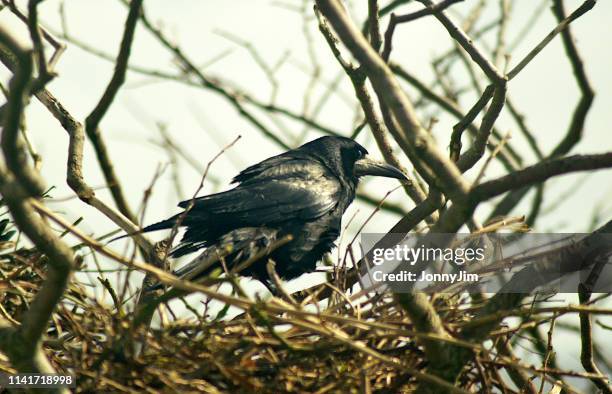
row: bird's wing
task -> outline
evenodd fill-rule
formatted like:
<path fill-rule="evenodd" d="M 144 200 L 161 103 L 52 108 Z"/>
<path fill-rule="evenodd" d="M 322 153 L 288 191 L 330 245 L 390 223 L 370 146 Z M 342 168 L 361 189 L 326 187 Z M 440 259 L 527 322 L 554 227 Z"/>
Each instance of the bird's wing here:
<path fill-rule="evenodd" d="M 251 181 L 258 181 L 267 178 L 271 178 L 275 176 L 280 172 L 292 173 L 294 174 L 305 166 L 319 165 L 319 163 L 298 151 L 290 151 L 279 155 L 271 157 L 258 163 L 248 167 L 240 172 L 238 175 L 233 178 L 232 183 L 247 183 Z"/>
<path fill-rule="evenodd" d="M 333 209 L 338 202 L 341 186 L 337 178 L 323 165 L 318 161 L 300 158 L 282 159 L 271 165 L 264 165 L 256 169 L 246 170 L 236 178 L 241 182 L 239 186 L 228 191 L 197 198 L 185 221 L 187 227 L 192 223 L 206 221 L 223 221 L 228 227 L 249 226 L 257 226 L 284 222 L 292 219 L 310 220 L 321 216 Z M 191 200 L 180 202 L 179 206 L 185 208 L 189 206 Z"/>

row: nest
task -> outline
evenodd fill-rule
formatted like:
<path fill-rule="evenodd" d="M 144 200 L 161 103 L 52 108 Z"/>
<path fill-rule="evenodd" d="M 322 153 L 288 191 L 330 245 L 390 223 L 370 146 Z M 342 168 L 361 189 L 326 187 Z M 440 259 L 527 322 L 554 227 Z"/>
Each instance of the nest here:
<path fill-rule="evenodd" d="M 63 301 L 57 308 L 44 339 L 43 350 L 58 373 L 70 374 L 76 377 L 76 392 L 175 392 L 349 392 L 373 391 L 394 393 L 411 391 L 416 380 L 410 371 L 422 371 L 427 365 L 423 351 L 413 336 L 409 335 L 412 329 L 410 322 L 391 295 L 379 295 L 356 307 L 339 296 L 318 304 L 324 319 L 297 317 L 281 313 L 272 317 L 263 307 L 264 302 L 255 302 L 251 309 L 233 318 L 225 318 L 221 312 L 211 318 L 197 317 L 162 320 L 160 327 L 133 329 L 133 313 L 120 310 L 111 303 L 101 303 L 86 291 L 84 286 L 73 279 Z M 3 318 L 17 324 L 45 279 L 46 258 L 34 250 L 23 249 L 2 255 L 0 262 L 1 282 L 0 300 Z M 467 317 L 448 299 L 437 299 L 435 304 L 448 325 L 458 324 Z M 6 357 L 0 353 L 0 371 L 15 373 Z M 468 371 L 462 380 L 475 379 Z M 303 309 L 317 312 L 310 304 Z M 372 349 L 374 356 L 363 349 Z"/>
<path fill-rule="evenodd" d="M 53 315 L 42 341 L 42 350 L 57 373 L 74 375 L 76 383 L 75 392 L 94 392 L 327 393 L 411 393 L 419 385 L 450 385 L 433 374 L 431 370 L 443 371 L 445 360 L 460 372 L 456 382 L 459 392 L 479 392 L 486 391 L 515 392 L 544 379 L 551 387 L 574 389 L 561 380 L 564 375 L 600 381 L 600 375 L 560 369 L 555 362 L 551 343 L 556 319 L 567 313 L 611 313 L 606 309 L 578 306 L 538 307 L 549 298 L 520 296 L 520 301 L 507 310 L 490 310 L 486 294 L 463 292 L 433 294 L 423 301 L 429 309 L 416 306 L 417 299 L 374 290 L 360 291 L 349 285 L 350 270 L 342 261 L 324 284 L 290 295 L 279 280 L 275 281 L 278 295 L 262 299 L 248 296 L 239 279 L 229 270 L 224 277 L 209 277 L 204 286 L 181 281 L 183 287 L 140 293 L 131 292 L 128 286 L 129 274 L 114 288 L 99 265 L 94 271 L 105 297 L 96 296 L 77 275 L 73 277 Z M 0 232 L 0 302 L 0 323 L 17 326 L 46 280 L 47 257 L 34 248 L 16 248 L 10 239 L 15 233 Z M 513 352 L 512 345 L 528 337 L 535 351 L 542 355 L 543 366 L 528 365 Z M 0 352 L 0 372 L 16 373 L 8 358 Z M 486 337 L 479 336 L 471 342 L 469 334 L 479 327 L 486 327 Z M 86 271 L 80 251 L 75 260 L 82 265 L 77 271 Z M 177 314 L 173 309 L 180 300 L 185 313 Z M 537 330 L 541 326 L 548 329 L 547 339 Z M 186 300 L 186 290 L 199 291 Z M 594 303 L 608 296 L 603 294 L 590 301 Z M 150 324 L 154 311 L 160 319 Z M 431 311 L 420 316 L 415 310 Z M 510 380 L 499 371 L 509 372 Z M 274 274 L 271 261 L 267 267 Z M 86 244 L 74 246 L 77 251 Z M 193 307 L 202 302 L 202 308 Z"/>

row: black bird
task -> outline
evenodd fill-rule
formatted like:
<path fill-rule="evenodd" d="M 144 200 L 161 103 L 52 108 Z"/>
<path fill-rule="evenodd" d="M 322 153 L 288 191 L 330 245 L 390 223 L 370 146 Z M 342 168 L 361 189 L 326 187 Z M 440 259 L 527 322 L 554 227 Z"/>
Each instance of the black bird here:
<path fill-rule="evenodd" d="M 266 265 L 269 257 L 276 263 L 276 272 L 285 281 L 315 270 L 317 262 L 332 249 L 341 229 L 341 220 L 345 211 L 354 199 L 357 185 L 361 176 L 370 175 L 387 177 L 405 180 L 406 176 L 396 168 L 367 158 L 367 150 L 350 138 L 325 136 L 307 143 L 297 148 L 267 159 L 240 172 L 231 182 L 239 184 L 230 190 L 180 202 L 179 207 L 187 209 L 193 200 L 190 210 L 144 228 L 143 232 L 172 228 L 179 221 L 186 231 L 180 243 L 171 251 L 170 256 L 178 257 L 206 247 L 208 252 L 231 245 L 232 253 L 225 258 L 229 269 L 288 235 L 291 240 L 245 268 L 240 274 L 253 277 L 270 286 Z M 175 272 L 177 276 L 192 280 L 208 273 L 210 268 L 201 266 L 203 258 L 198 258 Z"/>

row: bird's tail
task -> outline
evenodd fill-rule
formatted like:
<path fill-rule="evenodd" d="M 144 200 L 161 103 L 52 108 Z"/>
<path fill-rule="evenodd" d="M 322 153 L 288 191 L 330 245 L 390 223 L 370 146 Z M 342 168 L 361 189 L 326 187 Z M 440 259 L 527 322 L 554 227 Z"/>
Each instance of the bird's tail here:
<path fill-rule="evenodd" d="M 180 215 L 180 213 L 169 218 L 153 224 L 147 226 L 138 231 L 120 236 L 112 239 L 108 243 L 127 237 L 138 234 L 150 232 L 159 230 L 168 229 L 172 228 L 176 223 Z"/>

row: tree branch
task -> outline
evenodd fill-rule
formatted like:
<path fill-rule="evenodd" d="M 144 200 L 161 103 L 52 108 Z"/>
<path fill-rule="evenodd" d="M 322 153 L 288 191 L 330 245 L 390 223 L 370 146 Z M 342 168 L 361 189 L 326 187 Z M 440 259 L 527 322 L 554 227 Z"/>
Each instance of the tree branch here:
<path fill-rule="evenodd" d="M 612 166 L 612 153 L 606 153 L 602 154 L 578 155 L 546 160 L 521 170 L 493 180 L 481 184 L 475 187 L 471 193 L 473 198 L 478 201 L 483 201 L 504 193 L 508 191 L 543 182 L 554 176 L 565 174 L 578 171 L 604 169 Z"/>
<path fill-rule="evenodd" d="M 441 189 L 453 199 L 459 200 L 464 198 L 467 192 L 467 185 L 456 166 L 443 155 L 435 145 L 428 134 L 419 123 L 411 103 L 402 91 L 385 61 L 376 53 L 353 23 L 337 1 L 328 1 L 318 0 L 317 4 L 322 13 L 330 22 L 336 32 L 347 47 L 359 61 L 372 84 L 380 100 L 385 102 L 396 119 L 402 133 L 424 164 L 430 167 L 437 175 Z"/>
<path fill-rule="evenodd" d="M 85 121 L 85 130 L 94 147 L 98 161 L 114 200 L 120 212 L 130 219 L 134 223 L 138 223 L 138 220 L 129 207 L 124 195 L 105 144 L 99 129 L 100 122 L 109 109 L 124 82 L 136 26 L 141 10 L 143 0 L 132 0 L 126 22 L 123 36 L 113 75 L 103 95 L 95 107 Z"/>
<path fill-rule="evenodd" d="M 5 158 L 9 165 L 8 171 L 0 162 L 0 192 L 17 226 L 36 246 L 48 259 L 47 278 L 22 318 L 20 326 L 16 328 L 0 327 L 0 347 L 8 356 L 15 368 L 21 372 L 54 373 L 53 369 L 43 354 L 40 346 L 53 312 L 62 298 L 74 266 L 74 258 L 72 250 L 37 216 L 31 206 L 32 196 L 39 197 L 41 193 L 35 188 L 44 185 L 37 173 L 30 168 L 25 160 L 25 150 L 23 145 L 18 143 L 17 132 L 23 114 L 25 99 L 29 93 L 28 89 L 32 76 L 32 65 L 31 52 L 21 49 L 10 35 L 0 28 L 0 39 L 15 58 L 14 75 L 11 81 L 7 104 L 4 111 L 5 122 L 2 144 Z"/>
<path fill-rule="evenodd" d="M 3 129 L 1 139 L 2 148 L 7 166 L 23 184 L 29 195 L 40 196 L 44 193 L 45 189 L 44 183 L 27 163 L 27 156 L 24 142 L 19 133 L 19 128 L 21 124 L 24 110 L 28 99 L 33 69 L 32 52 L 21 47 L 15 39 L 0 27 L 0 41 L 12 55 L 14 62 L 13 72 L 14 76 L 11 80 L 9 88 L 9 95 L 3 111 Z"/>

